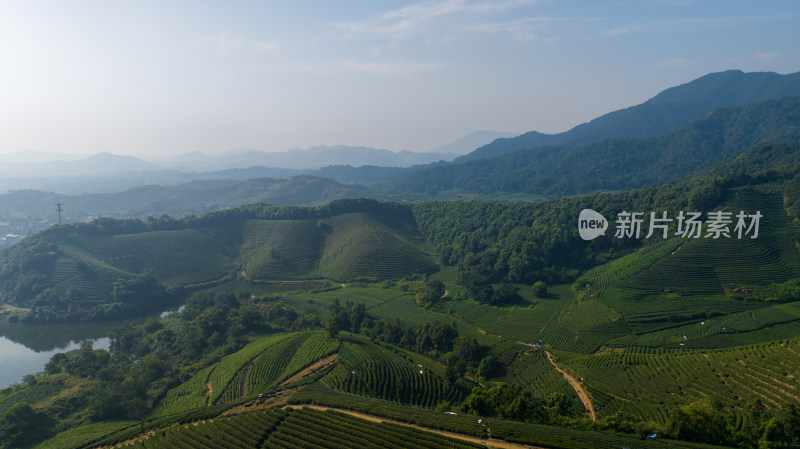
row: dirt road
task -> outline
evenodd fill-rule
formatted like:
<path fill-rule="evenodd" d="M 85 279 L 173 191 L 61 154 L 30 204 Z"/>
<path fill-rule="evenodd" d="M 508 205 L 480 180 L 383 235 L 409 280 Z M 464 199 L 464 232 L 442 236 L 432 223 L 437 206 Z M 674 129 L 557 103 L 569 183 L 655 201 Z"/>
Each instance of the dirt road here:
<path fill-rule="evenodd" d="M 545 351 L 546 354 L 549 361 L 565 378 L 567 380 L 578 395 L 584 406 L 589 412 L 590 416 L 593 421 L 596 420 L 596 414 L 589 394 L 579 382 L 556 364 L 549 351 Z"/>

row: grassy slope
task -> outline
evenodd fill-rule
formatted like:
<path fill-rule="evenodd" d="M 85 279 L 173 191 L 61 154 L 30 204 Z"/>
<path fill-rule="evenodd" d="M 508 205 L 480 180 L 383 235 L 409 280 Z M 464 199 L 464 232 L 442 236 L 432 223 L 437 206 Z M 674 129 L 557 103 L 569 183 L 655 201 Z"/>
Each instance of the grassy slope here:
<path fill-rule="evenodd" d="M 608 416 L 618 411 L 662 423 L 666 423 L 668 410 L 689 402 L 712 396 L 718 399 L 742 419 L 747 419 L 745 411 L 760 399 L 768 409 L 783 408 L 800 400 L 800 381 L 795 376 L 800 370 L 800 340 L 794 339 L 722 350 L 661 353 L 642 351 L 607 352 L 591 355 L 557 352 L 557 356 L 576 374 L 585 379 L 585 384 L 601 409 L 601 414 Z"/>
<path fill-rule="evenodd" d="M 329 219 L 329 225 L 333 227 L 333 232 L 327 236 L 319 265 L 318 274 L 322 277 L 337 279 L 347 279 L 357 277 L 374 277 L 379 279 L 425 273 L 437 271 L 431 255 L 422 248 L 423 242 L 411 220 L 379 220 L 365 214 L 345 214 Z"/>
<path fill-rule="evenodd" d="M 238 221 L 234 219 L 205 227 L 106 235 L 98 232 L 69 234 L 56 240 L 57 251 L 47 260 L 49 276 L 36 288 L 50 288 L 60 298 L 79 297 L 88 302 L 102 304 L 110 298 L 116 282 L 127 281 L 144 274 L 153 274 L 163 285 L 195 288 L 229 281 L 240 275 L 255 281 L 315 279 L 326 278 L 344 282 L 361 277 L 382 280 L 435 272 L 438 266 L 410 216 L 389 216 L 376 213 L 346 213 L 323 219 L 277 220 L 254 219 Z M 24 297 L 17 302 L 25 307 Z"/>

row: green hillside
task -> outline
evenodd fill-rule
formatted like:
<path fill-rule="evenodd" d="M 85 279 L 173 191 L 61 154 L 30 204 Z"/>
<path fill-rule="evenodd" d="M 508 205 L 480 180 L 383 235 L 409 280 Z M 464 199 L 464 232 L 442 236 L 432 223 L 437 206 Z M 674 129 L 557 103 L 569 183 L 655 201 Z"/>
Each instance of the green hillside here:
<path fill-rule="evenodd" d="M 325 232 L 314 220 L 248 220 L 241 227 L 243 239 L 240 254 L 242 269 L 246 277 L 252 279 L 288 279 L 298 276 L 309 275 L 313 276 L 318 268 L 321 248 L 325 241 Z"/>
<path fill-rule="evenodd" d="M 657 240 L 654 245 L 586 272 L 574 285 L 574 300 L 546 325 L 540 337 L 554 347 L 568 351 L 593 352 L 604 346 L 690 347 L 711 349 L 763 342 L 794 336 L 800 319 L 789 304 L 776 304 L 773 300 L 773 285 L 785 283 L 800 276 L 800 255 L 795 244 L 800 234 L 800 226 L 788 217 L 783 207 L 783 195 L 774 184 L 755 188 L 738 188 L 728 191 L 719 209 L 727 211 L 760 211 L 764 216 L 761 220 L 758 238 L 685 239 Z M 735 334 L 721 338 L 719 334 Z"/>
<path fill-rule="evenodd" d="M 793 376 L 800 368 L 800 340 L 795 338 L 790 340 L 777 340 L 771 343 L 743 346 L 734 349 L 684 352 L 669 352 L 629 349 L 619 352 L 603 352 L 593 355 L 558 353 L 559 358 L 577 375 L 581 377 L 603 415 L 610 416 L 616 413 L 623 413 L 662 423 L 669 421 L 669 411 L 680 405 L 713 397 L 731 410 L 739 422 L 751 419 L 750 414 L 759 402 L 767 409 L 784 409 L 797 402 L 800 395 L 800 382 Z M 792 334 L 797 335 L 798 326 Z"/>
<path fill-rule="evenodd" d="M 301 333 L 260 338 L 253 341 L 239 351 L 224 358 L 217 363 L 200 371 L 188 381 L 176 388 L 172 389 L 152 415 L 157 416 L 167 416 L 180 414 L 190 409 L 212 405 L 237 403 L 243 399 L 250 399 L 275 389 L 279 383 L 284 381 L 307 366 L 338 350 L 338 344 L 322 333 Z"/>
<path fill-rule="evenodd" d="M 34 309 L 33 317 L 41 320 L 88 319 L 117 317 L 138 309 L 144 311 L 156 306 L 158 295 L 167 303 L 177 301 L 182 289 L 196 289 L 239 277 L 252 281 L 312 279 L 325 278 L 341 282 L 362 278 L 381 280 L 435 272 L 438 268 L 408 209 L 371 201 L 352 200 L 317 209 L 283 208 L 264 206 L 245 207 L 208 215 L 201 219 L 134 221 L 101 220 L 91 223 L 57 227 L 31 237 L 0 255 L 2 277 L 0 292 L 5 302 Z M 131 303 L 133 296 L 152 296 L 153 304 Z M 71 303 L 71 312 L 64 313 L 67 303 Z M 339 207 L 342 212 L 330 211 Z"/>
<path fill-rule="evenodd" d="M 337 279 L 347 279 L 355 277 L 370 277 L 385 278 L 430 273 L 436 271 L 430 256 L 425 250 L 425 242 L 421 237 L 412 218 L 398 220 L 396 217 L 380 216 L 372 216 L 368 217 L 363 214 L 346 214 L 332 218 L 327 225 L 333 228 L 333 232 L 327 237 L 319 266 L 319 276 Z"/>
<path fill-rule="evenodd" d="M 334 389 L 361 396 L 368 396 L 405 404 L 418 405 L 427 408 L 432 408 L 444 402 L 457 403 L 464 399 L 473 386 L 466 382 L 450 386 L 428 363 L 422 364 L 423 360 L 414 361 L 402 353 L 396 353 L 359 339 L 349 339 L 344 341 L 339 351 L 338 365 L 331 373 L 321 379 L 322 383 Z"/>

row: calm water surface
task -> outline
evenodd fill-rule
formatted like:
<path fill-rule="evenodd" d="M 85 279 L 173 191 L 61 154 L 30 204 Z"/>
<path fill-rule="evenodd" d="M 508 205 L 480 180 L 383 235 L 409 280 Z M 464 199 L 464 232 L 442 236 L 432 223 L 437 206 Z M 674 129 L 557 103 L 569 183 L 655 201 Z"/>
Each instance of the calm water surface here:
<path fill-rule="evenodd" d="M 91 341 L 94 348 L 108 349 L 109 345 L 108 332 L 119 323 L 87 324 L 46 324 L 28 325 L 4 323 L 0 323 L 0 389 L 22 381 L 23 376 L 43 371 L 45 365 L 53 354 L 79 348 L 82 342 Z"/>

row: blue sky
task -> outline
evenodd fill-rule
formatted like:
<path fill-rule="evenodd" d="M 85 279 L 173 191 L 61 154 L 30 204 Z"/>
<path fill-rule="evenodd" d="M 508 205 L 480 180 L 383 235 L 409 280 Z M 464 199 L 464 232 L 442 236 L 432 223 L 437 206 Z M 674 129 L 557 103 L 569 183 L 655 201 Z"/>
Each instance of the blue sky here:
<path fill-rule="evenodd" d="M 709 73 L 732 69 L 789 73 L 800 71 L 800 3 L 793 1 L 497 1 L 354 1 L 350 2 L 192 1 L 21 1 L 0 2 L 0 153 L 34 150 L 57 153 L 89 154 L 104 151 L 156 159 L 198 150 L 214 154 L 239 147 L 281 152 L 290 148 L 340 144 L 423 151 L 449 142 L 475 130 L 561 132 L 609 111 L 641 103 L 662 90 Z"/>

